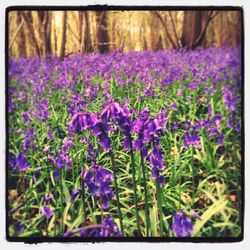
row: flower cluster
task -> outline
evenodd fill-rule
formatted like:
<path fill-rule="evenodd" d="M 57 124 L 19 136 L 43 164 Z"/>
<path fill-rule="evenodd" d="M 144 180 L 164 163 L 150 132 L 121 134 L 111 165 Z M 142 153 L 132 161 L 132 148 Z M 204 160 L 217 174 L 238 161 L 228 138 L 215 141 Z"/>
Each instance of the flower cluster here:
<path fill-rule="evenodd" d="M 225 107 L 230 110 L 233 111 L 235 111 L 237 107 L 237 100 L 238 102 L 236 95 L 234 93 L 233 89 L 225 86 L 223 86 L 222 89 L 223 96 L 223 100 L 225 104 Z"/>
<path fill-rule="evenodd" d="M 124 148 L 127 150 L 132 148 L 131 137 L 132 122 L 130 118 L 130 114 L 128 109 L 125 107 L 115 102 L 112 102 L 102 111 L 100 115 L 100 119 L 105 122 L 109 122 L 110 120 L 117 123 L 122 133 L 123 132 L 125 134 L 124 143 Z"/>
<path fill-rule="evenodd" d="M 92 131 L 93 135 L 97 137 L 100 143 L 103 147 L 105 151 L 107 151 L 111 150 L 111 143 L 110 139 L 107 134 L 110 129 L 110 128 L 106 122 L 102 122 L 98 117 L 98 116 L 92 113 L 80 113 L 82 112 L 74 114 L 68 125 L 68 130 L 71 132 L 81 132 L 87 129 L 91 131 Z"/>
<path fill-rule="evenodd" d="M 14 159 L 13 166 L 14 164 L 13 168 L 18 171 L 25 171 L 29 168 L 29 164 L 27 160 L 26 156 L 24 152 L 20 152 L 22 153 L 19 153 L 15 160 Z"/>
<path fill-rule="evenodd" d="M 134 144 L 134 148 L 141 151 L 143 156 L 148 160 L 152 168 L 152 179 L 158 179 L 160 185 L 164 185 L 164 178 L 160 175 L 160 171 L 164 170 L 163 158 L 162 153 L 160 146 L 160 142 L 159 137 L 164 134 L 164 128 L 166 124 L 166 112 L 167 111 L 163 110 L 150 120 L 149 111 L 146 107 L 141 113 L 138 118 L 133 124 L 133 131 L 137 134 L 137 138 Z M 153 146 L 153 150 L 149 153 L 147 153 L 147 144 Z"/>
<path fill-rule="evenodd" d="M 70 115 L 74 115 L 76 113 L 85 111 L 86 104 L 84 100 L 82 99 L 81 95 L 77 94 L 73 94 L 70 99 L 70 102 L 68 106 L 68 113 L 69 111 Z"/>
<path fill-rule="evenodd" d="M 200 141 L 199 137 L 195 132 L 191 133 L 189 132 L 185 132 L 184 134 L 184 138 L 183 147 L 186 148 L 190 146 L 194 146 L 194 147 L 198 148 L 202 147 L 200 145 Z"/>
<path fill-rule="evenodd" d="M 83 179 L 85 184 L 87 185 L 90 195 L 100 199 L 102 208 L 105 209 L 109 208 L 109 201 L 114 197 L 114 193 L 113 189 L 111 185 L 113 179 L 113 175 L 107 170 L 101 168 L 95 165 L 90 169 L 83 169 L 81 175 Z"/>
<path fill-rule="evenodd" d="M 103 228 L 100 229 L 96 234 L 97 237 L 108 237 L 112 236 L 117 237 L 121 237 L 123 236 L 121 232 L 119 231 L 117 227 L 113 221 L 113 220 L 112 216 L 108 216 L 102 221 Z"/>
<path fill-rule="evenodd" d="M 58 150 L 57 155 L 56 157 L 49 156 L 49 158 L 53 163 L 59 170 L 63 168 L 64 167 L 68 168 L 67 169 L 71 168 L 71 160 L 66 150 Z"/>
<path fill-rule="evenodd" d="M 179 237 L 189 237 L 191 234 L 193 230 L 193 223 L 191 219 L 192 218 L 187 217 L 186 213 L 183 211 L 179 211 L 181 212 L 176 212 L 174 215 L 174 221 L 172 226 L 172 230 L 178 238 Z"/>
<path fill-rule="evenodd" d="M 36 146 L 34 144 L 34 140 L 36 133 L 34 129 L 32 128 L 28 130 L 23 132 L 24 136 L 23 143 L 23 150 L 26 151 L 29 149 L 35 150 L 36 148 Z"/>

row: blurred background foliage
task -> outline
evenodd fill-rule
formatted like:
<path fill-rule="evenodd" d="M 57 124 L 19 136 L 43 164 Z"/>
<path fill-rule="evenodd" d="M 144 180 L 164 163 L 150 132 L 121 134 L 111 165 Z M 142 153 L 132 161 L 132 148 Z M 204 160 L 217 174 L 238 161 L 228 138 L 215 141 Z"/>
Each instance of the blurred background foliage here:
<path fill-rule="evenodd" d="M 104 53 L 122 48 L 125 52 L 133 50 L 137 51 L 169 49 L 173 48 L 177 49 L 181 48 L 194 49 L 198 47 L 236 47 L 241 41 L 241 12 L 236 10 L 230 11 L 210 11 L 206 10 L 184 11 L 113 11 L 92 11 L 10 11 L 8 16 L 9 26 L 9 42 L 8 46 L 10 57 L 21 57 L 38 56 L 43 57 L 50 54 L 62 58 L 73 53 L 84 53 L 95 52 Z"/>

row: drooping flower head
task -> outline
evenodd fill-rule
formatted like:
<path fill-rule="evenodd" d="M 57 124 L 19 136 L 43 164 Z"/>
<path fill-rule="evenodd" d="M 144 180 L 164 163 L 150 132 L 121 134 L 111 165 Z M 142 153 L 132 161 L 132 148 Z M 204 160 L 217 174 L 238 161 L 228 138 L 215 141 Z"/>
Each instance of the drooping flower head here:
<path fill-rule="evenodd" d="M 112 102 L 101 112 L 100 117 L 101 120 L 107 122 L 107 123 L 111 121 L 115 122 L 118 124 L 120 131 L 124 133 L 125 134 L 124 143 L 124 147 L 127 151 L 128 150 L 132 148 L 131 137 L 130 138 L 132 127 L 132 123 L 129 110 L 125 107 L 121 105 L 116 102 Z"/>
<path fill-rule="evenodd" d="M 93 135 L 97 137 L 100 143 L 103 147 L 105 152 L 111 150 L 111 142 L 109 137 L 108 136 L 108 132 L 110 129 L 106 121 L 101 121 L 96 114 L 92 113 L 76 113 L 72 118 L 69 123 L 68 126 L 68 130 L 71 132 L 81 132 L 87 129 L 91 131 L 92 131 Z"/>
<path fill-rule="evenodd" d="M 81 132 L 87 129 L 89 129 L 96 125 L 99 121 L 98 117 L 95 114 L 91 113 L 83 113 L 79 112 L 79 113 L 74 114 L 68 125 L 69 130 L 75 132 Z"/>
<path fill-rule="evenodd" d="M 15 163 L 15 168 L 20 171 L 26 171 L 29 167 L 29 165 L 27 161 L 26 156 L 24 152 L 21 152 L 17 157 Z"/>
<path fill-rule="evenodd" d="M 123 236 L 121 232 L 119 231 L 117 226 L 115 224 L 113 220 L 112 216 L 107 216 L 103 221 L 102 226 L 103 224 L 104 228 L 101 228 L 98 236 L 101 237 L 107 237 L 112 236 L 117 237 L 121 237 Z M 109 230 L 108 230 L 105 228 L 109 228 Z"/>
<path fill-rule="evenodd" d="M 184 133 L 184 138 L 183 147 L 186 148 L 190 146 L 195 146 L 193 147 L 199 148 L 201 147 L 200 143 L 200 139 L 198 135 L 194 132 L 193 133 L 187 132 Z"/>
<path fill-rule="evenodd" d="M 16 233 L 20 234 L 20 233 L 24 232 L 25 228 L 25 227 L 22 223 L 18 222 L 17 221 L 14 225 L 14 226 Z"/>
<path fill-rule="evenodd" d="M 78 189 L 74 189 L 71 194 L 69 200 L 69 202 L 73 202 L 74 200 L 77 196 L 78 195 L 80 194 L 80 190 Z"/>
<path fill-rule="evenodd" d="M 45 206 L 41 206 L 41 212 L 44 217 L 48 219 L 54 215 L 54 213 L 50 208 Z"/>
<path fill-rule="evenodd" d="M 88 188 L 90 195 L 100 199 L 102 208 L 105 209 L 109 208 L 109 201 L 114 197 L 114 193 L 113 189 L 111 185 L 112 184 L 113 176 L 109 171 L 95 165 L 90 169 L 83 169 L 81 175 L 84 181 Z"/>
<path fill-rule="evenodd" d="M 174 221 L 172 226 L 172 230 L 178 238 L 179 237 L 189 237 L 191 234 L 193 230 L 193 223 L 191 219 L 192 218 L 187 217 L 186 213 L 183 211 L 179 211 L 181 212 L 176 212 L 174 215 Z"/>

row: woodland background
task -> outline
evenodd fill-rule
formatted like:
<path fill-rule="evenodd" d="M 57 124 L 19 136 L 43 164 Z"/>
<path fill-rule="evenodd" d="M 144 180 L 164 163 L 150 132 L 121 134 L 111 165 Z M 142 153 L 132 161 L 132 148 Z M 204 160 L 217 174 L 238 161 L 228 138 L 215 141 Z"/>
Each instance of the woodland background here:
<path fill-rule="evenodd" d="M 8 17 L 9 27 L 8 25 L 9 37 L 8 49 L 10 57 L 23 57 L 36 56 L 45 57 L 49 55 L 57 56 L 62 59 L 67 56 L 73 53 L 86 53 L 95 52 L 104 53 L 122 48 L 125 51 L 141 51 L 150 50 L 154 51 L 164 49 L 178 49 L 182 48 L 193 49 L 200 47 L 234 47 L 241 43 L 241 15 L 240 11 L 207 11 L 201 10 L 187 11 L 94 11 L 10 11 Z"/>

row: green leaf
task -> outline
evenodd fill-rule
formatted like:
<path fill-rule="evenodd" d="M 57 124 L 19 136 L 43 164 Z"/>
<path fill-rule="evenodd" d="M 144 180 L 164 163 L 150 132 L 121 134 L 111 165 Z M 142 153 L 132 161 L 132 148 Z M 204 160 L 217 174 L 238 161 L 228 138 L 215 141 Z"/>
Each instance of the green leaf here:
<path fill-rule="evenodd" d="M 205 224 L 211 219 L 211 217 L 225 208 L 228 201 L 223 199 L 217 201 L 205 211 L 201 217 L 202 220 L 197 220 L 194 226 L 194 231 L 192 232 L 192 236 L 196 236 L 200 231 Z"/>

